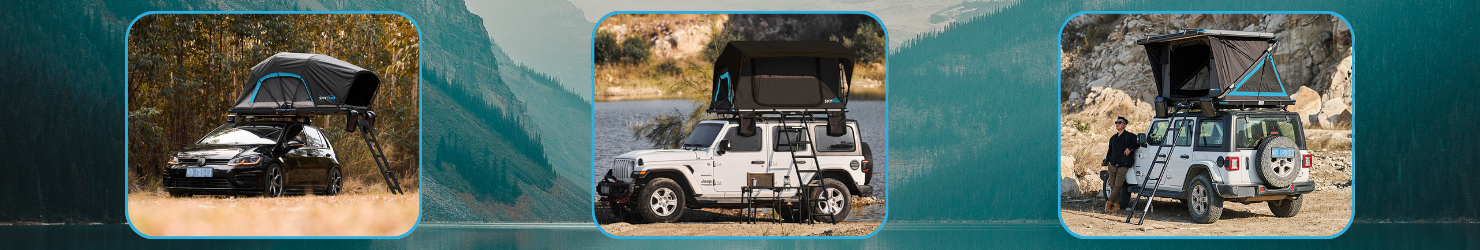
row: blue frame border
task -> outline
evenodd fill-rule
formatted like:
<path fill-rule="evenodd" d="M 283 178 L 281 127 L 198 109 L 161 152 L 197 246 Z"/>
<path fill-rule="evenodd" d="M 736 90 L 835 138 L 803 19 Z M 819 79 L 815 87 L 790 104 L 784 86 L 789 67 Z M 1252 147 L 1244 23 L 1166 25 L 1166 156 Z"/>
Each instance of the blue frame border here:
<path fill-rule="evenodd" d="M 418 167 L 418 216 L 414 225 L 403 234 L 394 236 L 153 236 L 145 234 L 137 230 L 131 220 L 128 211 L 129 204 L 125 203 L 125 214 L 126 220 L 130 221 L 129 226 L 137 235 L 149 239 L 398 239 L 403 238 L 415 231 L 421 222 L 421 211 L 425 211 L 422 192 L 424 177 L 423 169 Z M 414 19 L 404 13 L 393 11 L 150 11 L 139 15 L 131 21 L 125 34 L 124 45 L 124 66 L 128 69 L 128 38 L 136 22 L 145 16 L 157 14 L 391 14 L 398 15 L 408 20 L 418 32 L 417 42 L 422 45 L 422 31 Z M 424 109 L 421 101 L 422 95 L 421 82 L 424 66 L 424 50 L 418 49 L 417 95 L 418 99 L 418 165 L 424 162 L 424 147 L 420 146 L 423 140 Z M 128 148 L 128 110 L 129 100 L 125 97 L 124 106 L 124 133 L 125 137 L 124 146 Z M 125 176 L 124 190 L 128 190 L 129 186 L 128 156 L 129 152 L 125 149 L 124 160 Z M 124 95 L 128 96 L 127 83 L 122 89 Z M 128 79 L 128 70 L 125 70 L 125 83 Z M 125 191 L 125 201 L 130 193 Z"/>
<path fill-rule="evenodd" d="M 878 234 L 887 223 L 889 214 L 889 198 L 888 161 L 889 133 L 888 126 L 889 114 L 888 97 L 890 92 L 888 51 L 886 47 L 885 62 L 885 119 L 884 137 L 885 141 L 884 170 L 885 215 L 879 226 L 871 233 L 863 236 L 616 236 L 604 230 L 596 220 L 595 208 L 596 196 L 592 195 L 590 202 L 592 222 L 602 234 L 615 239 L 866 239 Z M 860 14 L 868 16 L 874 19 L 885 33 L 885 43 L 887 44 L 889 40 L 888 30 L 880 18 L 866 11 L 615 11 L 603 16 L 592 29 L 592 39 L 598 31 L 602 22 L 613 15 L 626 14 Z M 594 106 L 596 102 L 594 96 L 591 102 L 593 109 L 591 120 L 592 127 L 591 134 L 592 143 L 591 147 L 592 171 L 595 172 L 595 113 Z M 589 48 L 593 58 L 588 62 L 593 62 L 590 73 L 595 74 L 594 55 L 595 57 L 594 47 Z M 590 180 L 590 191 L 594 191 L 596 187 L 596 178 L 593 173 Z M 596 91 L 595 81 L 593 78 L 592 93 Z"/>
<path fill-rule="evenodd" d="M 1060 209 L 1058 215 L 1060 224 L 1068 234 L 1080 239 L 1331 239 L 1341 236 L 1350 229 L 1356 212 L 1356 198 L 1354 194 L 1351 205 L 1351 213 L 1345 228 L 1333 235 L 1327 236 L 1086 236 L 1077 234 L 1064 223 L 1062 209 L 1062 197 L 1056 206 Z M 1081 15 L 1094 14 L 1322 14 L 1335 16 L 1344 22 L 1351 29 L 1353 48 L 1355 48 L 1356 39 L 1355 30 L 1351 28 L 1351 22 L 1341 15 L 1330 11 L 1082 11 L 1074 14 L 1065 19 L 1059 30 L 1060 35 L 1069 21 Z M 1352 121 L 1352 130 L 1356 131 L 1356 93 L 1355 89 L 1356 81 L 1356 59 L 1355 49 L 1351 49 L 1353 64 L 1351 77 L 1353 86 L 1352 96 L 1353 100 L 1349 106 L 1353 110 Z M 1062 36 L 1059 36 L 1059 65 L 1063 64 L 1063 53 Z M 1057 91 L 1062 93 L 1062 71 L 1055 72 L 1059 77 L 1056 87 Z M 1356 193 L 1356 170 L 1353 170 L 1352 193 Z M 1060 134 L 1058 153 L 1063 155 L 1062 134 Z M 1353 132 L 1352 146 L 1355 150 L 1357 141 Z M 1056 196 L 1063 193 L 1062 186 L 1056 188 Z M 1062 109 L 1058 118 L 1059 125 L 1063 123 Z M 1356 165 L 1356 158 L 1352 157 L 1352 165 Z M 1061 165 L 1062 161 L 1056 161 Z M 1053 179 L 1059 179 L 1055 175 Z"/>

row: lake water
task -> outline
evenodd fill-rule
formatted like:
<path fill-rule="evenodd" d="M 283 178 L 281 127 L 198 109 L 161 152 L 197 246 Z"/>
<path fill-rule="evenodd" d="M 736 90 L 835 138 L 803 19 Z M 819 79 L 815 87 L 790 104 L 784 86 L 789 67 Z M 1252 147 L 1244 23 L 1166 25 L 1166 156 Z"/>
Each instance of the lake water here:
<path fill-rule="evenodd" d="M 612 160 L 620 154 L 636 150 L 651 149 L 651 142 L 643 138 L 633 136 L 628 127 L 641 123 L 662 114 L 685 114 L 700 104 L 693 103 L 684 99 L 665 99 L 659 100 L 596 102 L 593 112 L 595 117 L 594 128 L 595 157 L 594 162 L 593 182 L 598 181 L 611 167 Z M 887 146 L 885 142 L 886 131 L 885 101 L 850 101 L 849 106 L 848 118 L 857 120 L 862 131 L 862 139 L 871 146 L 876 162 L 875 169 L 886 170 Z M 883 174 L 876 174 L 872 185 L 875 190 L 873 197 L 885 199 L 885 179 Z"/>

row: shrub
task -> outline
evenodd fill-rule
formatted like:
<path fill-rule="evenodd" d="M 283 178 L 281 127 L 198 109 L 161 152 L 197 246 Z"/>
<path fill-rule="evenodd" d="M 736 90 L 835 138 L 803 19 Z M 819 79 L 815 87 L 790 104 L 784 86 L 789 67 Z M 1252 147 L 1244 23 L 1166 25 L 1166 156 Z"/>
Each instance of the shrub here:
<path fill-rule="evenodd" d="M 608 31 L 598 31 L 594 38 L 594 59 L 597 64 L 612 62 L 619 60 L 622 51 L 617 42 L 614 34 Z"/>
<path fill-rule="evenodd" d="M 636 35 L 629 35 L 621 44 L 621 54 L 624 61 L 634 64 L 638 64 L 646 62 L 650 53 L 651 46 L 646 39 Z"/>

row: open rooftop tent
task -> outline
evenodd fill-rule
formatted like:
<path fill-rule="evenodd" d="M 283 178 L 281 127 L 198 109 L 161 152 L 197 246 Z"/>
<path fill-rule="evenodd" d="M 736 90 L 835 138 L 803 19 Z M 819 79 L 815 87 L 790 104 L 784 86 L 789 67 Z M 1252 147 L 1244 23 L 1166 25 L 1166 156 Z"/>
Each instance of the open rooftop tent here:
<path fill-rule="evenodd" d="M 733 114 L 740 118 L 741 135 L 755 135 L 754 119 L 767 114 L 778 114 L 782 117 L 799 115 L 809 117 L 815 114 L 825 114 L 828 120 L 828 135 L 840 135 L 846 132 L 844 123 L 848 97 L 848 86 L 851 82 L 855 59 L 854 52 L 838 42 L 826 41 L 734 41 L 728 43 L 714 63 L 712 97 L 707 111 L 712 113 Z"/>
<path fill-rule="evenodd" d="M 1293 104 L 1293 100 L 1287 91 L 1279 76 L 1271 53 L 1277 41 L 1274 33 L 1196 29 L 1185 29 L 1180 32 L 1138 40 L 1136 44 L 1144 46 L 1150 62 L 1158 91 L 1158 106 L 1164 107 L 1164 102 L 1200 101 L 1207 109 L 1213 106 L 1226 107 L 1275 106 Z"/>
<path fill-rule="evenodd" d="M 838 42 L 821 41 L 735 41 L 728 43 L 714 63 L 713 80 L 713 96 L 707 111 L 717 113 L 729 113 L 786 110 L 828 110 L 841 111 L 846 109 L 847 95 L 846 91 L 854 66 L 854 52 Z"/>
<path fill-rule="evenodd" d="M 368 110 L 374 98 L 380 81 L 375 73 L 360 67 L 326 55 L 282 52 L 270 57 L 251 68 L 250 78 L 243 84 L 241 93 L 236 103 L 228 112 L 241 115 L 314 115 L 347 113 L 352 110 Z"/>

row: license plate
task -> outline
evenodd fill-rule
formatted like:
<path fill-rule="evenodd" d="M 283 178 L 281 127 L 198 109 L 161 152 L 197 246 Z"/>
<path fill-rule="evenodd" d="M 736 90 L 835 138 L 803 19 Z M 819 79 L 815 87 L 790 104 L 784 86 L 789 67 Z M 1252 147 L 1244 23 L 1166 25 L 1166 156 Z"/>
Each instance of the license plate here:
<path fill-rule="evenodd" d="M 213 168 L 186 168 L 186 177 L 213 177 Z"/>
<path fill-rule="evenodd" d="M 610 187 L 608 186 L 603 186 L 601 187 L 600 188 L 600 192 L 603 193 L 610 193 Z"/>
<path fill-rule="evenodd" d="M 1275 148 L 1272 152 L 1271 156 L 1278 158 L 1293 158 L 1295 154 L 1296 150 L 1289 148 Z"/>

